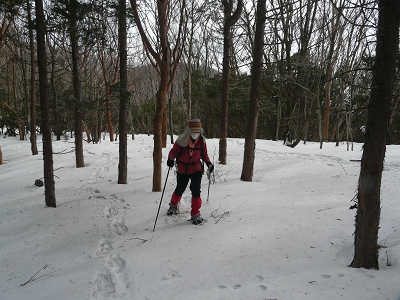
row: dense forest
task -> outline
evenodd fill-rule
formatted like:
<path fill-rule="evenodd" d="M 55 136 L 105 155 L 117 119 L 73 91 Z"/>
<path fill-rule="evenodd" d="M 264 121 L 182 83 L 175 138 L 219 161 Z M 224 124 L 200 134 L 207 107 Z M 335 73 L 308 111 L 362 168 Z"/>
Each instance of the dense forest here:
<path fill-rule="evenodd" d="M 265 21 L 265 36 L 261 79 L 257 138 L 314 141 L 337 141 L 352 140 L 362 142 L 366 123 L 368 102 L 371 85 L 371 72 L 375 57 L 375 29 L 377 25 L 377 8 L 375 2 L 335 0 L 329 1 L 276 0 L 267 2 Z M 206 136 L 219 138 L 220 130 L 224 34 L 224 9 L 220 2 L 203 0 L 190 2 L 178 1 L 172 5 L 182 6 L 182 35 L 178 36 L 179 16 L 175 6 L 169 9 L 168 39 L 176 42 L 182 52 L 176 63 L 176 72 L 168 92 L 169 129 L 176 134 L 182 130 L 188 115 L 200 117 L 205 125 Z M 76 5 L 77 56 L 81 90 L 79 102 L 86 141 L 98 143 L 101 132 L 108 131 L 112 141 L 118 133 L 119 93 L 119 66 L 117 8 L 116 1 L 69 1 Z M 19 134 L 22 140 L 34 128 L 28 124 L 33 120 L 40 125 L 40 113 L 37 100 L 39 92 L 36 59 L 30 56 L 36 47 L 34 38 L 35 18 L 32 13 L 34 6 L 27 1 L 7 1 L 1 3 L 0 84 L 0 128 L 10 135 Z M 50 129 L 57 138 L 74 130 L 74 105 L 76 101 L 73 85 L 73 68 L 69 21 L 71 14 L 68 1 L 45 1 L 47 66 L 48 70 Z M 244 137 L 243 117 L 247 115 L 253 43 L 255 31 L 255 1 L 245 1 L 239 19 L 229 28 L 230 42 L 228 49 L 227 106 L 229 118 L 227 129 L 229 137 Z M 156 110 L 158 75 L 151 64 L 157 62 L 147 57 L 130 6 L 128 9 L 128 128 L 130 133 L 154 133 L 153 121 Z M 138 17 L 142 18 L 142 26 L 155 50 L 159 51 L 159 35 L 153 21 L 157 16 L 153 1 L 141 1 L 138 10 Z M 400 143 L 398 82 L 394 90 L 388 143 Z M 234 1 L 223 1 L 232 6 Z"/>

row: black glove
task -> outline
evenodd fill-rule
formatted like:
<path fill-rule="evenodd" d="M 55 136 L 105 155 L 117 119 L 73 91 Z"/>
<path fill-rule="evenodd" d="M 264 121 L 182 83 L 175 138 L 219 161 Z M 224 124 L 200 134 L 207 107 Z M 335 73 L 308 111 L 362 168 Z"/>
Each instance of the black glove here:
<path fill-rule="evenodd" d="M 211 163 L 207 163 L 207 165 L 209 173 L 212 173 L 214 170 L 214 165 L 210 162 Z"/>
<path fill-rule="evenodd" d="M 169 167 L 173 167 L 174 165 L 174 160 L 170 159 L 168 159 L 167 162 L 167 166 Z"/>

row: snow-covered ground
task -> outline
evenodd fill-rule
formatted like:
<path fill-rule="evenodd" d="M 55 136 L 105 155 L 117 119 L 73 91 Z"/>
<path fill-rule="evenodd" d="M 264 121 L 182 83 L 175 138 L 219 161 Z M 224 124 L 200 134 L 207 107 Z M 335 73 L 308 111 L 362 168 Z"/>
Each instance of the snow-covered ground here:
<path fill-rule="evenodd" d="M 204 175 L 202 184 L 203 216 L 208 220 L 204 225 L 194 226 L 188 222 L 190 207 L 190 190 L 186 190 L 181 205 L 182 214 L 172 217 L 165 216 L 170 197 L 175 185 L 175 173 L 170 173 L 156 231 L 152 231 L 161 193 L 152 193 L 152 136 L 138 135 L 128 146 L 128 185 L 117 185 L 118 159 L 118 143 L 84 144 L 86 168 L 75 169 L 74 152 L 54 156 L 57 208 L 44 208 L 44 188 L 33 186 L 34 180 L 43 177 L 42 155 L 31 157 L 29 142 L 10 138 L 0 138 L 5 164 L 0 167 L 0 300 L 139 299 L 228 299 L 372 299 L 400 300 L 400 201 L 400 146 L 388 146 L 382 186 L 382 211 L 379 243 L 386 247 L 380 250 L 380 271 L 348 268 L 353 255 L 354 210 L 349 210 L 356 190 L 360 163 L 349 160 L 362 158 L 361 144 L 356 144 L 353 152 L 346 150 L 346 145 L 325 144 L 321 151 L 317 143 L 300 144 L 294 149 L 283 146 L 281 142 L 257 140 L 254 182 L 240 182 L 244 139 L 228 139 L 228 166 L 216 165 L 216 184 L 211 186 L 209 199 L 206 203 L 208 182 Z M 54 152 L 68 152 L 74 146 L 73 140 L 53 142 Z M 218 159 L 218 139 L 207 141 L 210 158 Z M 163 153 L 163 184 L 167 171 L 165 160 L 171 144 Z M 21 286 L 39 271 L 31 282 Z"/>

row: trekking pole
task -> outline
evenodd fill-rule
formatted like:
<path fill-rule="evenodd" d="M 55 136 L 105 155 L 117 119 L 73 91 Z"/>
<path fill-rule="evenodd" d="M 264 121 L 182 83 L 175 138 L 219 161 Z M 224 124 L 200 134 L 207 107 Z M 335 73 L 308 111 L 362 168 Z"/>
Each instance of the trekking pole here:
<path fill-rule="evenodd" d="M 154 233 L 155 229 L 159 213 L 163 197 L 167 181 L 171 167 L 169 167 L 168 170 L 167 175 L 164 186 L 162 193 L 161 199 L 160 202 L 158 209 L 157 214 L 154 225 L 153 230 Z"/>
<path fill-rule="evenodd" d="M 211 171 L 210 173 L 208 169 L 207 171 L 207 176 L 209 181 L 208 188 L 207 201 L 208 203 L 209 197 L 210 188 L 211 180 Z M 213 163 L 214 161 L 214 155 L 213 157 Z M 214 182 L 215 184 L 215 179 Z M 214 173 L 214 170 L 213 171 Z"/>
<path fill-rule="evenodd" d="M 209 182 L 208 187 L 207 202 L 209 201 L 210 183 L 211 185 L 211 175 L 209 171 L 207 169 L 207 175 Z"/>

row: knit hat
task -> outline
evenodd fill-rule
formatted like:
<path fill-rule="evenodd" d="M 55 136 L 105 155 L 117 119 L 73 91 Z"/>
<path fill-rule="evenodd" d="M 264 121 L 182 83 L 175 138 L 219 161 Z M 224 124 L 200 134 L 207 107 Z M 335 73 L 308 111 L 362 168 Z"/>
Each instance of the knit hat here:
<path fill-rule="evenodd" d="M 191 119 L 189 122 L 189 128 L 190 128 L 192 133 L 201 133 L 201 123 L 200 119 L 196 118 L 197 119 Z"/>

